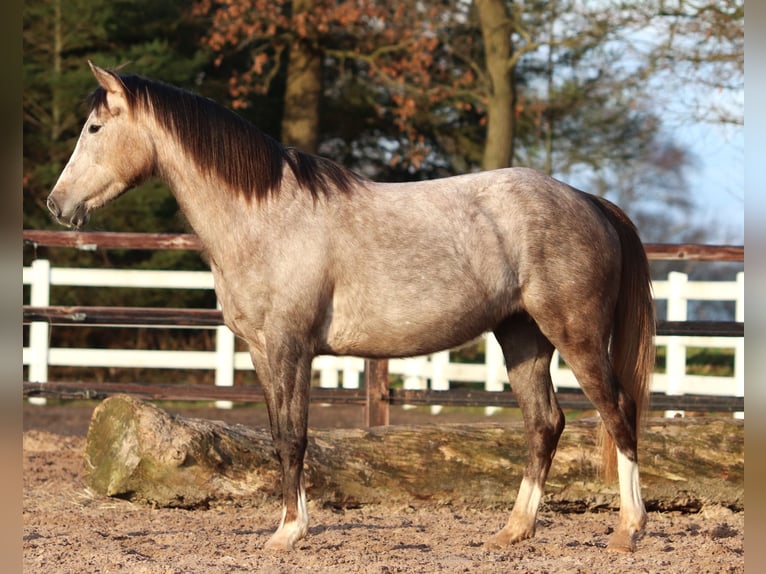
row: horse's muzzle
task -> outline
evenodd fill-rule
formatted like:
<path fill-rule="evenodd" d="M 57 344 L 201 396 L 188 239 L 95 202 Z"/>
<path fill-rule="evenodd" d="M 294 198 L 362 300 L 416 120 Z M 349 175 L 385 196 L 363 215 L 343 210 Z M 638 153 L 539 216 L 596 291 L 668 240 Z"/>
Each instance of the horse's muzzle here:
<path fill-rule="evenodd" d="M 83 227 L 89 220 L 89 214 L 85 203 L 79 203 L 69 209 L 61 207 L 52 194 L 48 196 L 46 203 L 48 208 L 58 223 L 76 229 Z"/>

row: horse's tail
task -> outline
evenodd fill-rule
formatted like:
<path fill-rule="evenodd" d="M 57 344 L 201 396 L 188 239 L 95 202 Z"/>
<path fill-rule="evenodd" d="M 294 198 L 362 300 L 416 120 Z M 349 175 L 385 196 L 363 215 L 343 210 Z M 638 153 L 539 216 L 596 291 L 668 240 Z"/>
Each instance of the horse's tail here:
<path fill-rule="evenodd" d="M 618 233 L 621 247 L 621 268 L 619 292 L 615 310 L 610 350 L 612 365 L 618 382 L 635 403 L 636 411 L 635 416 L 637 437 L 649 400 L 649 383 L 655 360 L 654 338 L 656 327 L 649 264 L 644 248 L 634 224 L 622 210 L 612 203 L 600 197 L 590 196 Z M 602 424 L 600 431 L 604 477 L 612 481 L 616 474 L 616 448 L 613 440 Z"/>

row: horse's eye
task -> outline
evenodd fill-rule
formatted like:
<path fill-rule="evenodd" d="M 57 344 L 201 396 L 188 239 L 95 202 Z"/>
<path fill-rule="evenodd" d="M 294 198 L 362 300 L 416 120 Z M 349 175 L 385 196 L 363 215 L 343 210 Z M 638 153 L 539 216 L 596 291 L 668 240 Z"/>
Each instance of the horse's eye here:
<path fill-rule="evenodd" d="M 88 129 L 88 132 L 92 134 L 94 134 L 98 132 L 101 128 L 103 126 L 96 124 L 91 124 Z"/>

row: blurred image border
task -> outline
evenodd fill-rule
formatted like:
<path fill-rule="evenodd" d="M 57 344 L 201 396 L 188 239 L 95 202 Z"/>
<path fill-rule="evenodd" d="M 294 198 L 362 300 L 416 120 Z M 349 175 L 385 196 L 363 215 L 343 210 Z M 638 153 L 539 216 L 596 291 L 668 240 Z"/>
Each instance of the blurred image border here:
<path fill-rule="evenodd" d="M 0 478 L 3 511 L 0 520 L 0 550 L 3 556 L 3 571 L 8 572 L 22 572 L 22 404 L 21 319 L 22 287 L 20 276 L 22 265 L 21 221 L 22 217 L 22 93 L 22 11 L 25 4 L 20 0 L 9 0 L 0 6 L 2 33 L 0 37 L 5 84 L 0 93 L 0 147 L 2 151 L 3 201 L 0 229 L 2 233 L 0 263 L 2 270 L 0 277 L 2 324 L 0 358 L 2 377 L 0 404 L 0 455 L 5 462 Z"/>
<path fill-rule="evenodd" d="M 766 461 L 759 456 L 766 450 L 766 386 L 763 373 L 766 369 L 766 358 L 763 352 L 766 341 L 766 301 L 763 294 L 766 290 L 766 225 L 766 184 L 763 171 L 764 159 L 766 155 L 766 108 L 763 103 L 766 92 L 766 68 L 762 65 L 766 54 L 766 38 L 762 32 L 766 19 L 766 4 L 759 2 L 749 2 L 746 7 L 745 32 L 746 43 L 745 56 L 745 82 L 746 86 L 745 107 L 745 206 L 745 231 L 747 276 L 746 285 L 747 313 L 745 342 L 746 350 L 746 428 L 746 453 L 751 453 L 747 462 L 745 480 L 749 530 L 746 543 L 746 571 L 756 571 L 766 558 L 766 550 L 758 543 L 766 534 L 766 493 L 762 489 L 766 474 Z"/>

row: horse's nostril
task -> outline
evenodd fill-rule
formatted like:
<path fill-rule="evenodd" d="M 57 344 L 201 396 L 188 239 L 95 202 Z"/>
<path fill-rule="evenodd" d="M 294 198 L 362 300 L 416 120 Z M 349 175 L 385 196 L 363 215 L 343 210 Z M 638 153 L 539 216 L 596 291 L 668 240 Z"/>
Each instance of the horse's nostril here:
<path fill-rule="evenodd" d="M 79 212 L 71 219 L 71 226 L 76 229 L 79 229 L 83 227 L 87 224 L 89 219 L 89 215 L 85 212 Z"/>
<path fill-rule="evenodd" d="M 47 206 L 49 210 L 53 215 L 57 217 L 61 214 L 60 210 L 58 206 L 53 198 L 49 196 L 47 199 Z"/>

